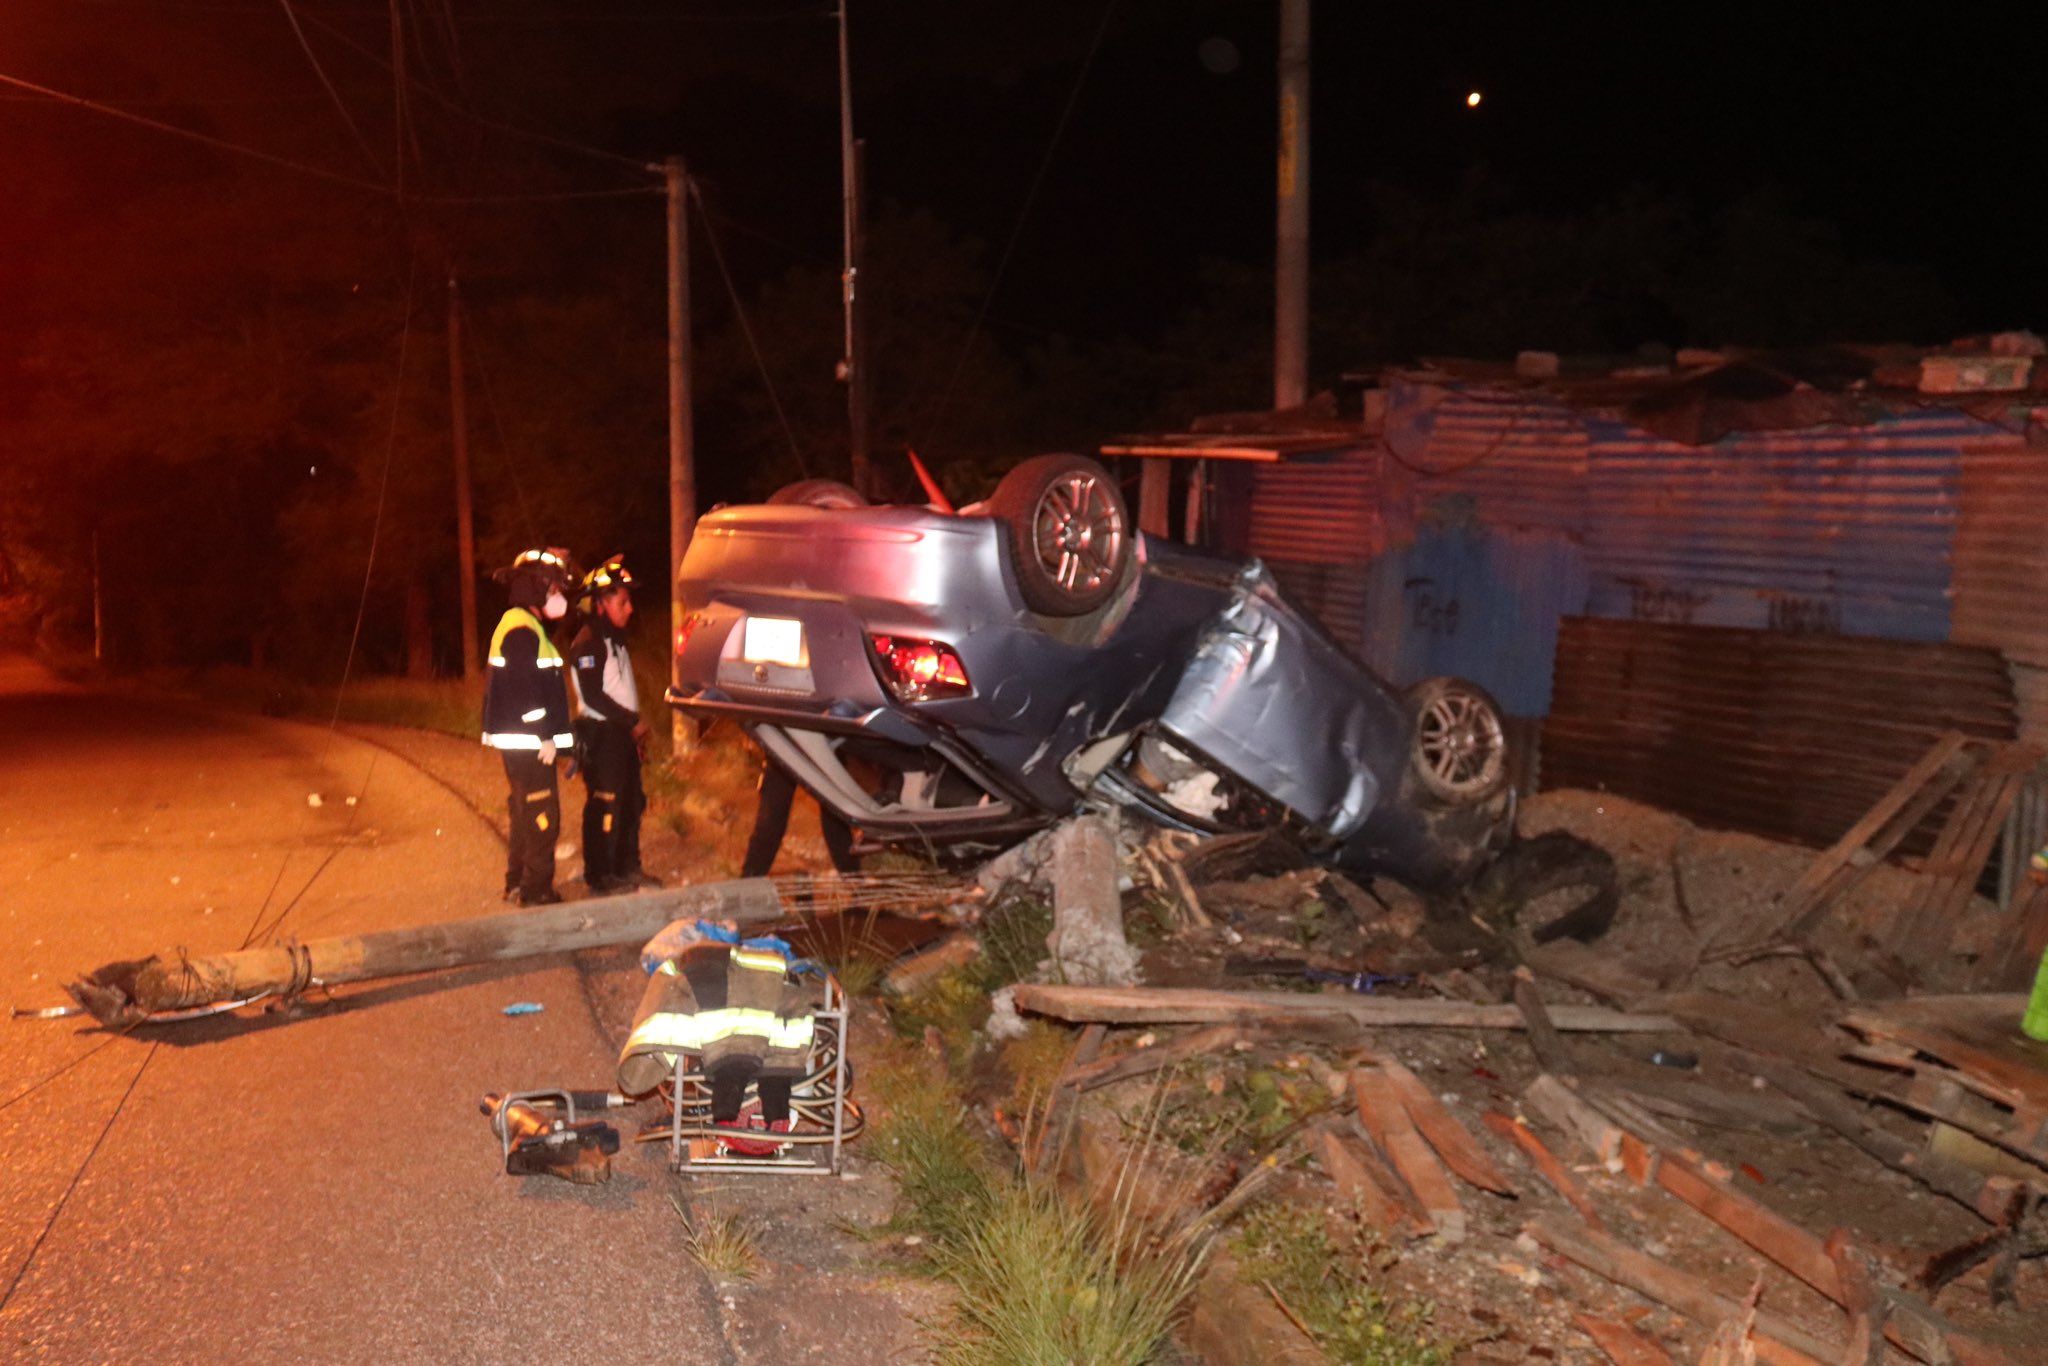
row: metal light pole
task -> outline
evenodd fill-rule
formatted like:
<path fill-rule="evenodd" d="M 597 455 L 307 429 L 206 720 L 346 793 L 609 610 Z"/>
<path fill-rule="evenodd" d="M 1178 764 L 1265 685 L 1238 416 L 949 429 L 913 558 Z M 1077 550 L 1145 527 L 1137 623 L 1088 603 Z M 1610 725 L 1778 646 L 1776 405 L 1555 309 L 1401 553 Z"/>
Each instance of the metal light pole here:
<path fill-rule="evenodd" d="M 466 413 L 466 394 L 459 287 L 452 270 L 447 281 L 447 340 L 450 369 L 450 402 L 458 548 L 462 660 L 463 678 L 473 684 L 480 674 L 476 559 Z"/>

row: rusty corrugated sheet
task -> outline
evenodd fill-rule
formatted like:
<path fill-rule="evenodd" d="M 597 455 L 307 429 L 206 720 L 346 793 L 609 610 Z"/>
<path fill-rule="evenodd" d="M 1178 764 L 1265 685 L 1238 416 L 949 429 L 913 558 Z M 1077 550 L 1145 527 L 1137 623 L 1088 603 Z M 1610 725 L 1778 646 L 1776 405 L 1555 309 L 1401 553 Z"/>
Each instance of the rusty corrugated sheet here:
<path fill-rule="evenodd" d="M 1588 560 L 1592 571 L 1590 614 L 1644 620 L 1932 641 L 1949 638 L 1950 555 L 1956 521 L 1961 448 L 1984 437 L 1988 426 L 1962 414 L 1929 409 L 1884 419 L 1866 427 L 1751 433 L 1703 446 L 1679 446 L 1610 419 L 1590 419 Z"/>
<path fill-rule="evenodd" d="M 1819 636 L 1575 617 L 1561 623 L 1552 712 L 1543 729 L 1543 785 L 1605 789 L 1677 812 L 1701 823 L 1823 846 L 1839 837 L 1916 761 L 1943 730 L 2007 739 L 2016 733 L 2015 702 L 2004 662 L 1995 650 L 1946 644 Z"/>
<path fill-rule="evenodd" d="M 1991 646 L 2002 650 L 2015 667 L 2025 735 L 2030 740 L 2048 739 L 2048 686 L 2043 686 L 2043 670 L 2048 670 L 2048 448 L 2032 446 L 2017 432 L 2001 432 L 1964 448 L 1953 559 L 1952 638 L 1959 642 Z"/>
<path fill-rule="evenodd" d="M 1390 537 L 1398 541 L 1414 518 L 1456 495 L 1467 501 L 1480 521 L 1490 526 L 1544 530 L 1575 538 L 1585 529 L 1588 438 L 1582 417 L 1549 399 L 1399 381 L 1390 386 L 1381 437 Z"/>
<path fill-rule="evenodd" d="M 1249 534 L 1249 552 L 1272 563 L 1339 565 L 1358 563 L 1370 558 L 1383 543 L 1376 456 L 1365 447 L 1356 447 L 1328 458 L 1293 460 L 1253 466 Z"/>

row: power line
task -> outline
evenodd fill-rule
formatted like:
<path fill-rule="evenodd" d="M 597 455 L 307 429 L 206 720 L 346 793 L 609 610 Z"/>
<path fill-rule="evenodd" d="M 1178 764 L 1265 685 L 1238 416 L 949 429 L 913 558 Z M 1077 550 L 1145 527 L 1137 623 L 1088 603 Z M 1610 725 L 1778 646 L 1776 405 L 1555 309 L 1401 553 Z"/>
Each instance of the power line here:
<path fill-rule="evenodd" d="M 807 478 L 810 472 L 802 450 L 793 431 L 759 347 L 751 324 L 727 266 L 722 250 L 696 184 L 693 180 L 688 186 L 691 197 L 696 201 L 714 259 L 731 300 L 737 320 L 760 373 L 771 404 L 800 469 Z"/>
<path fill-rule="evenodd" d="M 162 1040 L 153 1042 L 134 1075 L 62 1194 L 57 1201 L 24 1260 L 9 1283 L 4 1295 L 0 1295 L 0 1311 L 4 1311 L 18 1289 L 64 1209 L 123 1112 L 127 1103 L 162 1045 Z"/>
<path fill-rule="evenodd" d="M 279 0 L 280 5 L 305 56 L 366 159 L 380 177 L 384 174 L 383 168 L 338 91 L 327 75 L 305 34 L 290 0 Z"/>
<path fill-rule="evenodd" d="M 391 198 L 393 187 L 243 145 L 9 75 L 0 72 L 0 85 L 14 87 L 56 102 L 73 105 L 157 131 L 316 178 Z M 409 195 L 410 202 L 433 204 L 506 204 L 614 197 L 659 193 L 658 187 L 576 191 L 543 191 L 487 195 Z"/>
<path fill-rule="evenodd" d="M 1069 96 L 1028 189 L 1016 223 L 1006 244 L 975 320 L 966 335 L 951 375 L 932 411 L 932 420 L 919 444 L 926 445 L 937 432 L 1004 275 L 1022 235 L 1036 200 L 1101 48 L 1119 0 L 1107 0 L 1102 16 Z"/>
<path fill-rule="evenodd" d="M 453 101 L 431 86 L 417 81 L 411 81 L 416 88 L 454 113 L 492 130 L 527 139 L 611 163 L 627 166 L 642 172 L 651 170 L 644 160 L 596 147 L 554 134 L 486 117 L 468 106 Z M 308 14 L 308 21 L 367 60 L 389 72 L 393 70 L 391 63 L 341 30 Z"/>
<path fill-rule="evenodd" d="M 15 87 L 55 101 L 84 108 L 161 132 L 201 143 L 219 150 L 254 159 L 302 174 L 380 194 L 389 194 L 387 186 L 232 142 L 38 84 L 0 73 L 0 84 Z"/>

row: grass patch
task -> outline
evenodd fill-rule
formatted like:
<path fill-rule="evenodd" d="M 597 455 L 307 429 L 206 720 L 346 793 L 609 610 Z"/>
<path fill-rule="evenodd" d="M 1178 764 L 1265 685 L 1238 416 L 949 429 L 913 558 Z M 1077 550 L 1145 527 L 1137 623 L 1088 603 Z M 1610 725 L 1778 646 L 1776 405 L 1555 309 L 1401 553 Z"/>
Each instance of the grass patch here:
<path fill-rule="evenodd" d="M 760 1272 L 763 1261 L 753 1223 L 736 1214 L 701 1215 L 693 1218 L 677 1195 L 672 1191 L 669 1197 L 685 1227 L 684 1246 L 690 1256 L 713 1278 L 723 1281 L 748 1281 Z"/>
<path fill-rule="evenodd" d="M 1011 1101 L 1013 1109 L 1019 1113 L 1042 1109 L 1075 1046 L 1075 1032 L 1041 1019 L 1028 1020 L 1024 1035 L 1006 1041 L 1000 1046 L 999 1059 L 1002 1069 L 1011 1079 Z"/>
<path fill-rule="evenodd" d="M 969 1128 L 964 1100 L 952 1077 L 922 1050 L 899 1042 L 871 1065 L 868 1082 L 882 1113 L 875 1130 L 876 1150 L 898 1177 L 898 1206 L 890 1229 L 921 1234 L 930 1250 L 930 1268 L 953 1285 L 958 1294 L 938 1360 L 964 1366 L 993 1366 L 997 1363 L 1137 1363 L 1155 1359 L 1201 1267 L 1203 1242 L 1185 1232 L 1167 1232 L 1134 1217 L 1127 1200 L 1106 1216 L 1017 1173 Z M 1025 1050 L 1034 1057 L 1053 1050 L 1042 1041 Z"/>
<path fill-rule="evenodd" d="M 1451 1360 L 1449 1351 L 1428 1337 L 1429 1307 L 1423 1304 L 1392 1305 L 1372 1286 L 1381 1269 L 1374 1264 L 1371 1247 L 1360 1238 L 1347 1244 L 1332 1239 L 1324 1219 L 1277 1201 L 1255 1209 L 1248 1214 L 1231 1245 L 1245 1280 L 1270 1286 L 1316 1338 L 1318 1346 L 1335 1361 L 1366 1366 L 1438 1366 Z"/>
<path fill-rule="evenodd" d="M 1028 978 L 1046 956 L 1045 940 L 1052 930 L 1053 912 L 1048 902 L 1014 891 L 999 898 L 984 913 L 979 932 L 982 953 L 970 963 L 934 978 L 917 992 L 893 1000 L 889 1018 L 900 1036 L 920 1039 L 927 1028 L 936 1029 L 945 1041 L 955 1069 L 966 1067 L 991 1009 L 990 996 L 1001 987 Z"/>

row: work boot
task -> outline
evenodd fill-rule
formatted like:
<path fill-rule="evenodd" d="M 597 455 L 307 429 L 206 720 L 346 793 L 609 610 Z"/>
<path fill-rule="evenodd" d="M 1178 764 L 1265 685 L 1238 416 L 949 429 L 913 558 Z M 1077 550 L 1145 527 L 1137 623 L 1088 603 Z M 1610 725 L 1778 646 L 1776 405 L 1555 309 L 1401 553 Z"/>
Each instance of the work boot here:
<path fill-rule="evenodd" d="M 515 897 L 515 904 L 524 907 L 530 907 L 557 904 L 563 900 L 559 893 L 550 888 L 537 892 L 520 891 Z"/>
<path fill-rule="evenodd" d="M 623 890 L 651 889 L 665 886 L 663 880 L 641 869 L 636 868 L 616 879 L 616 885 Z"/>

